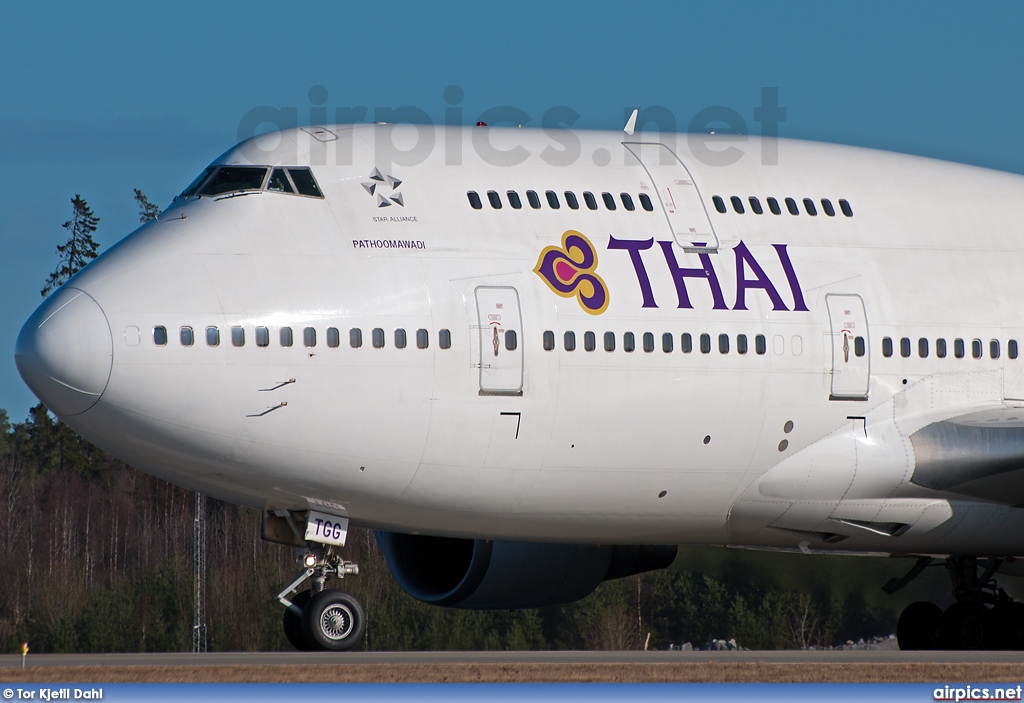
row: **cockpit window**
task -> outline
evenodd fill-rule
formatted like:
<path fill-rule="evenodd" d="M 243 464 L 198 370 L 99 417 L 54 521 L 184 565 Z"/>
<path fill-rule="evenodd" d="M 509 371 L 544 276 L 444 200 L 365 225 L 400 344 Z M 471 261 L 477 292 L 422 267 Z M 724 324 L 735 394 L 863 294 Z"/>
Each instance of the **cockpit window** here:
<path fill-rule="evenodd" d="M 291 184 L 283 168 L 275 168 L 272 173 L 267 188 L 268 191 L 289 193 L 294 193 L 294 189 Z"/>
<path fill-rule="evenodd" d="M 268 170 L 264 167 L 252 167 L 230 166 L 220 168 L 199 192 L 200 195 L 211 196 L 226 193 L 261 189 Z"/>
<path fill-rule="evenodd" d="M 303 195 L 322 198 L 323 196 L 309 168 L 288 168 L 287 170 L 299 193 Z"/>
<path fill-rule="evenodd" d="M 180 197 L 187 197 L 194 195 L 211 174 L 216 170 L 216 167 L 208 167 L 182 192 Z"/>

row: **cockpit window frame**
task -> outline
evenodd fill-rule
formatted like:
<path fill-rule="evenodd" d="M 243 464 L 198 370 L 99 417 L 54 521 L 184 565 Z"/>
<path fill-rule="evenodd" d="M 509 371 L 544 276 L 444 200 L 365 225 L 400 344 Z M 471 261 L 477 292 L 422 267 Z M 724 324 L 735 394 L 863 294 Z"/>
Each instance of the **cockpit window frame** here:
<path fill-rule="evenodd" d="M 225 164 L 217 167 L 216 171 L 210 176 L 196 192 L 197 197 L 221 198 L 243 193 L 252 193 L 263 192 L 266 188 L 269 177 L 272 171 L 272 167 L 267 165 L 233 164 Z M 258 187 L 243 187 L 211 193 L 203 192 L 212 185 L 215 180 L 227 169 L 242 170 L 263 170 L 263 176 Z"/>
<path fill-rule="evenodd" d="M 295 165 L 236 164 L 215 164 L 205 168 L 202 173 L 174 200 L 192 198 L 212 198 L 219 199 L 240 194 L 249 194 L 267 192 L 277 194 L 324 200 L 324 192 L 310 166 Z M 264 169 L 264 176 L 259 187 L 230 190 L 217 193 L 203 193 L 202 190 L 210 184 L 222 170 L 227 168 L 242 169 Z M 317 194 L 303 192 L 292 176 L 292 171 L 301 171 L 308 174 L 312 188 Z M 293 191 L 270 190 L 269 186 L 274 176 L 279 170 Z"/>

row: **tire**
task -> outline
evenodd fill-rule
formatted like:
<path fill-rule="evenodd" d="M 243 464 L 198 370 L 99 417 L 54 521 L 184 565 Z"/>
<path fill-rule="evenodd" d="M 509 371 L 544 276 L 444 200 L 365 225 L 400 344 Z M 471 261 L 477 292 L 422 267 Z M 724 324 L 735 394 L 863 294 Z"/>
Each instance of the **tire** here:
<path fill-rule="evenodd" d="M 1004 602 L 996 605 L 990 613 L 996 647 L 1008 650 L 1024 650 L 1024 603 L 1016 602 Z"/>
<path fill-rule="evenodd" d="M 956 650 L 981 650 L 990 648 L 993 644 L 992 625 L 988 610 L 981 603 L 959 602 L 950 606 L 946 611 L 943 617 L 943 626 L 946 647 Z"/>
<path fill-rule="evenodd" d="M 286 608 L 284 612 L 282 621 L 284 633 L 289 643 L 298 651 L 312 651 L 317 648 L 311 645 L 303 633 L 302 624 L 302 618 Z M 290 599 L 297 606 L 304 611 L 311 598 L 311 592 L 307 590 L 299 592 Z"/>
<path fill-rule="evenodd" d="M 906 607 L 901 614 L 898 621 L 896 633 L 900 650 L 906 651 L 919 650 L 931 650 L 940 649 L 942 642 L 942 634 L 943 614 L 941 609 L 935 604 L 928 602 L 915 602 Z"/>
<path fill-rule="evenodd" d="M 365 613 L 358 600 L 349 593 L 336 589 L 328 589 L 320 592 L 313 597 L 303 611 L 302 624 L 303 633 L 307 641 L 326 651 L 348 651 L 359 643 L 365 633 L 366 623 Z"/>

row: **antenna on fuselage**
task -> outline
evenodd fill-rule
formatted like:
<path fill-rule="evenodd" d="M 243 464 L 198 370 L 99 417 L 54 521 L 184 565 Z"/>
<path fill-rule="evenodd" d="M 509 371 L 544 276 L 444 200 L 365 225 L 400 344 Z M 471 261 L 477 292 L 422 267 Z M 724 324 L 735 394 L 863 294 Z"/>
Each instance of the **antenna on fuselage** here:
<path fill-rule="evenodd" d="M 638 109 L 634 109 L 626 124 L 624 128 L 624 132 L 629 135 L 633 135 L 635 130 L 636 121 L 638 116 Z"/>

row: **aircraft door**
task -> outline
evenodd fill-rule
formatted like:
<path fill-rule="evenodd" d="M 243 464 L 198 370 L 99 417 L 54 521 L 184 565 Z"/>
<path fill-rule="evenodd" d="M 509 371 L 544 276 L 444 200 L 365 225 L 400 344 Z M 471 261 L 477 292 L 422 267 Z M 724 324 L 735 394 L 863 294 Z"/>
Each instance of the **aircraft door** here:
<path fill-rule="evenodd" d="M 859 295 L 829 294 L 825 298 L 829 317 L 832 354 L 831 389 L 830 400 L 864 400 L 868 398 L 870 371 L 870 346 L 864 301 Z"/>
<path fill-rule="evenodd" d="M 655 208 L 660 206 L 676 242 L 687 251 L 718 251 L 719 242 L 697 187 L 687 168 L 671 149 L 661 143 L 623 143 L 626 148 L 637 160 L 646 172 L 655 191 Z"/>
<path fill-rule="evenodd" d="M 521 311 L 518 293 L 515 287 L 488 287 L 482 286 L 475 289 L 478 318 L 479 350 L 479 395 L 521 395 L 523 390 L 524 362 Z"/>

